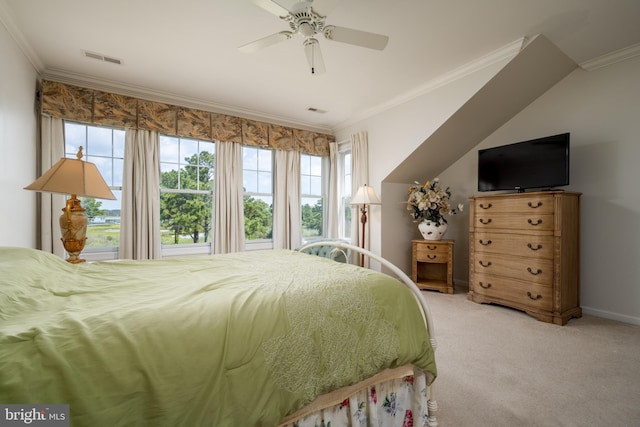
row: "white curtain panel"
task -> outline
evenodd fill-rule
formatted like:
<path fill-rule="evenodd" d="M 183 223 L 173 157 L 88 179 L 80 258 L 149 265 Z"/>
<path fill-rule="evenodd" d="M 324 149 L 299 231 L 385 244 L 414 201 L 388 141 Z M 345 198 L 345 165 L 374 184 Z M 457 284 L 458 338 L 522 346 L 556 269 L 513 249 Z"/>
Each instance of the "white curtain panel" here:
<path fill-rule="evenodd" d="M 365 131 L 351 135 L 352 171 L 352 195 L 356 194 L 359 187 L 368 183 L 369 178 L 368 157 L 368 135 Z M 355 246 L 362 246 L 361 231 L 362 225 L 360 221 L 361 216 L 360 207 L 362 206 L 352 205 L 352 221 L 351 240 Z M 352 262 L 359 265 L 359 254 L 353 254 Z M 364 232 L 368 237 L 369 233 L 369 222 L 367 221 Z M 365 237 L 365 249 L 369 249 L 369 239 Z M 369 261 L 365 256 L 365 266 Z"/>
<path fill-rule="evenodd" d="M 273 236 L 274 248 L 279 249 L 293 249 L 297 247 L 302 243 L 301 236 L 301 201 L 300 178 L 300 161 L 301 157 L 299 152 L 292 151 L 275 150 L 275 171 L 273 217 Z"/>
<path fill-rule="evenodd" d="M 329 144 L 330 154 L 330 161 L 329 184 L 327 210 L 328 217 L 327 220 L 327 237 L 332 238 L 339 238 L 339 211 L 340 207 L 339 194 L 339 183 L 340 177 L 338 168 L 339 156 L 339 144 L 334 142 Z"/>
<path fill-rule="evenodd" d="M 159 194 L 160 180 L 159 134 L 154 131 L 125 129 L 125 146 L 123 180 L 122 186 L 121 229 L 120 237 L 119 258 L 126 259 L 161 259 L 160 212 L 160 198 Z"/>
<path fill-rule="evenodd" d="M 59 256 L 65 259 L 65 251 L 61 241 L 61 234 L 59 222 L 59 218 L 66 204 L 66 198 L 64 195 L 48 193 L 40 193 L 41 206 L 40 210 L 41 214 L 40 223 L 41 223 L 40 238 L 41 249 Z M 64 123 L 62 119 L 56 118 L 46 115 L 41 115 L 41 169 L 40 174 L 48 170 L 58 161 L 65 156 Z"/>
<path fill-rule="evenodd" d="M 222 253 L 239 252 L 244 249 L 245 234 L 244 229 L 243 188 L 242 151 L 242 145 L 238 143 L 217 141 L 216 145 L 215 188 L 215 207 L 214 250 L 216 254 Z"/>

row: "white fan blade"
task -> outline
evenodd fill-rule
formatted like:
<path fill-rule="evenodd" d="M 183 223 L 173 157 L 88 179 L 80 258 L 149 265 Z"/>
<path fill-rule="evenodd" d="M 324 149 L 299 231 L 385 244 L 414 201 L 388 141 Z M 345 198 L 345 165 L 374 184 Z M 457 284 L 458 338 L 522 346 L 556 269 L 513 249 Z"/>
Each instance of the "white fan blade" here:
<path fill-rule="evenodd" d="M 268 36 L 249 43 L 239 47 L 238 50 L 244 53 L 252 53 L 258 50 L 289 39 L 293 37 L 293 33 L 289 31 L 282 31 Z"/>
<path fill-rule="evenodd" d="M 272 0 L 253 0 L 253 3 L 262 8 L 268 12 L 279 17 L 284 17 L 290 14 L 290 11 L 282 6 L 276 2 Z"/>
<path fill-rule="evenodd" d="M 388 36 L 352 29 L 343 27 L 331 26 L 325 26 L 323 33 L 327 39 L 340 42 L 378 50 L 383 50 L 386 46 L 388 42 Z"/>
<path fill-rule="evenodd" d="M 326 17 L 338 4 L 342 0 L 312 0 L 312 6 L 313 10 L 320 15 Z"/>
<path fill-rule="evenodd" d="M 324 62 L 318 41 L 314 38 L 307 38 L 304 43 L 304 48 L 305 52 L 311 71 L 312 75 L 322 74 L 326 71 Z"/>

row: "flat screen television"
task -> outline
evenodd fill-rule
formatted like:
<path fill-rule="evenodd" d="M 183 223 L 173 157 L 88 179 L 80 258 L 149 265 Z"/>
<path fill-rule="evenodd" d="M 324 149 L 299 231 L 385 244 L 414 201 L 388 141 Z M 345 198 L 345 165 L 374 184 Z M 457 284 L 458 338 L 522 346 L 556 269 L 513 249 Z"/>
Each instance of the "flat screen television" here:
<path fill-rule="evenodd" d="M 569 184 L 569 175 L 570 133 L 565 133 L 557 135 L 479 150 L 478 155 L 478 191 L 516 190 L 521 193 L 527 189 L 550 189 Z"/>

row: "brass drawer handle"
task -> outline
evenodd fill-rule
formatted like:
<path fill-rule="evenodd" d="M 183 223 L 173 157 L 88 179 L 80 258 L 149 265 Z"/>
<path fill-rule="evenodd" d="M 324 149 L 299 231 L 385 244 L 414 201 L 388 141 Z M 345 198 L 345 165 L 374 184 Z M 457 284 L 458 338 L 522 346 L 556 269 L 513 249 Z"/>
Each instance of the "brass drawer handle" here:
<path fill-rule="evenodd" d="M 537 247 L 532 247 L 534 246 L 530 243 L 527 244 L 528 248 L 534 251 L 540 250 L 542 247 L 542 245 L 538 244 Z"/>
<path fill-rule="evenodd" d="M 528 205 L 529 207 L 534 209 L 542 206 L 543 204 L 542 202 L 538 201 L 535 206 L 531 203 L 533 202 L 528 202 Z"/>
<path fill-rule="evenodd" d="M 482 218 L 480 218 L 479 221 L 481 224 L 488 224 L 492 222 L 492 219 L 490 218 L 486 220 Z"/>
<path fill-rule="evenodd" d="M 486 285 L 483 284 L 483 282 L 478 282 L 479 286 L 483 288 L 484 289 L 488 289 L 492 287 L 493 286 L 489 283 Z"/>
<path fill-rule="evenodd" d="M 479 206 L 480 208 L 485 209 L 489 209 L 493 206 L 492 205 L 490 202 L 489 204 L 485 206 L 485 205 L 481 203 Z"/>
<path fill-rule="evenodd" d="M 481 266 L 486 268 L 487 267 L 491 266 L 492 264 L 492 262 L 490 261 L 485 264 L 481 259 L 479 262 L 479 266 L 480 264 Z"/>
<path fill-rule="evenodd" d="M 427 247 L 429 250 L 433 250 L 437 249 L 437 246 L 434 245 L 434 246 L 427 245 Z"/>
<path fill-rule="evenodd" d="M 530 293 L 532 292 L 527 292 L 527 296 L 532 300 L 538 300 L 542 298 L 543 297 L 539 294 L 538 293 L 535 297 Z"/>
<path fill-rule="evenodd" d="M 427 258 L 433 260 L 435 260 L 437 257 L 437 255 L 427 255 Z"/>
<path fill-rule="evenodd" d="M 528 223 L 531 225 L 536 226 L 542 224 L 542 219 L 538 219 L 536 223 L 534 223 L 532 219 L 528 219 Z"/>
<path fill-rule="evenodd" d="M 528 266 L 527 270 L 530 274 L 534 275 L 538 275 L 542 273 L 542 270 L 541 269 L 537 269 L 537 271 L 535 272 L 529 267 Z"/>
<path fill-rule="evenodd" d="M 493 241 L 489 240 L 486 242 L 485 242 L 481 239 L 480 238 L 479 243 L 482 245 L 487 246 L 491 244 L 492 242 Z"/>

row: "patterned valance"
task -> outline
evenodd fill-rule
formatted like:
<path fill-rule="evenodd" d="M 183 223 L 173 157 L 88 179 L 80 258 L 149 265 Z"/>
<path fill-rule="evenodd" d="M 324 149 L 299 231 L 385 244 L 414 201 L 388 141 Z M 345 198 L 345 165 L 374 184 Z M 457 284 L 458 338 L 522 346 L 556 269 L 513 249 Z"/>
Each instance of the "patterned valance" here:
<path fill-rule="evenodd" d="M 168 135 L 214 141 L 236 142 L 246 145 L 285 150 L 294 150 L 307 154 L 329 156 L 329 143 L 336 141 L 332 135 L 303 130 L 211 112 L 146 100 L 45 80 L 42 82 L 41 101 L 42 112 L 58 118 L 99 125 L 126 127 L 158 131 Z"/>

